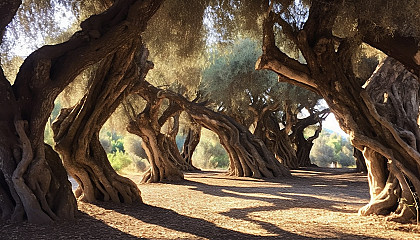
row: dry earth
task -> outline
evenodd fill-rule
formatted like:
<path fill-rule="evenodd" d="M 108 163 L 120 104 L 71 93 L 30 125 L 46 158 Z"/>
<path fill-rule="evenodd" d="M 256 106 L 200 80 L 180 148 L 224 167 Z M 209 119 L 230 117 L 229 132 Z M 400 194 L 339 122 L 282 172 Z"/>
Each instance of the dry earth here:
<path fill-rule="evenodd" d="M 357 216 L 357 210 L 368 202 L 368 187 L 366 177 L 360 174 L 351 173 L 347 170 L 313 168 L 309 169 L 293 171 L 294 178 L 275 180 L 263 180 L 247 178 L 236 178 L 225 176 L 223 172 L 209 171 L 198 173 L 189 173 L 185 175 L 186 181 L 175 184 L 139 184 L 145 204 L 141 205 L 117 205 L 110 203 L 91 204 L 79 203 L 80 214 L 75 221 L 59 223 L 48 226 L 37 226 L 26 223 L 22 224 L 0 223 L 0 239 L 176 239 L 420 239 L 420 228 L 414 224 L 405 225 L 385 221 L 383 217 L 374 216 L 364 217 Z M 133 174 L 132 179 L 138 182 L 141 176 Z"/>

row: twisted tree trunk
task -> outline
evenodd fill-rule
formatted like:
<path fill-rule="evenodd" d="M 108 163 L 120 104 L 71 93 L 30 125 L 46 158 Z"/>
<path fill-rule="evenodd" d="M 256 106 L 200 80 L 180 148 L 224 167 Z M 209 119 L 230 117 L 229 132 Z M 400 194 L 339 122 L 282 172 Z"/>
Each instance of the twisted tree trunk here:
<path fill-rule="evenodd" d="M 141 24 L 153 15 L 161 1 L 136 0 L 118 1 L 104 13 L 93 16 L 84 21 L 81 25 L 82 30 L 74 34 L 72 38 L 66 42 L 52 46 L 44 46 L 28 56 L 21 67 L 12 86 L 5 77 L 2 68 L 0 72 L 0 140 L 0 206 L 2 218 L 17 221 L 27 220 L 34 223 L 45 223 L 60 219 L 73 218 L 77 208 L 75 199 L 60 160 L 50 147 L 44 147 L 44 134 L 45 126 L 53 109 L 55 100 L 59 93 L 85 69 L 116 51 L 129 40 L 138 38 Z M 20 5 L 21 1 L 10 0 L 0 4 L 0 32 L 2 37 L 5 28 L 10 21 Z"/>
<path fill-rule="evenodd" d="M 418 114 L 418 93 L 417 78 L 404 70 L 395 62 L 389 68 L 382 68 L 384 72 L 372 77 L 370 83 L 366 84 L 368 88 L 377 89 L 378 95 L 371 90 L 364 89 L 360 80 L 355 77 L 352 66 L 351 54 L 355 47 L 350 39 L 341 39 L 336 43 L 332 31 L 339 5 L 315 0 L 312 4 L 308 18 L 302 30 L 296 32 L 289 24 L 276 14 L 270 13 L 264 22 L 264 38 L 263 53 L 256 65 L 256 69 L 270 69 L 278 73 L 290 82 L 318 93 L 325 99 L 338 120 L 342 128 L 351 136 L 353 145 L 363 152 L 368 167 L 371 202 L 360 210 L 360 214 L 388 214 L 393 211 L 390 219 L 403 222 L 414 218 L 416 212 L 413 208 L 416 204 L 414 195 L 420 192 L 420 154 L 418 150 L 418 126 L 416 121 Z M 273 29 L 274 22 L 278 23 L 289 38 L 296 43 L 306 60 L 307 64 L 303 64 L 287 56 L 276 47 Z M 374 81 L 381 81 L 380 87 L 369 87 Z"/>
<path fill-rule="evenodd" d="M 262 141 L 255 137 L 243 126 L 239 124 L 229 117 L 219 113 L 214 112 L 197 103 L 191 102 L 179 95 L 168 91 L 159 91 L 159 98 L 166 98 L 176 103 L 186 112 L 192 117 L 195 122 L 207 128 L 217 134 L 222 145 L 230 156 L 229 174 L 233 176 L 262 178 L 263 177 L 269 178 L 286 176 L 290 176 L 289 170 L 277 160 L 271 152 L 267 148 Z"/>
<path fill-rule="evenodd" d="M 79 184 L 75 194 L 81 201 L 94 202 L 98 200 L 129 203 L 141 200 L 140 192 L 135 183 L 128 179 L 117 174 L 108 160 L 107 155 L 99 140 L 99 132 L 109 117 L 126 97 L 135 90 L 137 85 L 142 81 L 153 64 L 147 61 L 148 51 L 142 44 L 139 38 L 122 47 L 120 51 L 111 55 L 100 64 L 95 74 L 90 80 L 87 93 L 75 107 L 62 110 L 53 125 L 55 147 L 62 157 L 65 167 Z"/>
<path fill-rule="evenodd" d="M 368 170 L 368 177 L 370 185 L 371 200 L 369 204 L 359 211 L 363 214 L 395 212 L 390 218 L 399 221 L 404 222 L 408 221 L 417 214 L 418 200 L 417 194 L 420 190 L 420 156 L 419 152 L 420 134 L 420 130 L 417 121 L 419 114 L 420 99 L 419 98 L 419 83 L 417 78 L 404 68 L 402 64 L 392 58 L 387 58 L 380 66 L 377 71 L 373 74 L 366 84 L 366 89 L 371 101 L 371 108 L 377 112 L 379 121 L 387 126 L 394 138 L 398 141 L 399 147 L 407 148 L 406 150 L 417 152 L 419 161 L 417 162 L 413 159 L 400 159 L 399 154 L 392 153 L 386 149 L 380 149 L 365 147 L 363 152 Z"/>
<path fill-rule="evenodd" d="M 322 121 L 327 117 L 329 113 L 329 109 L 325 109 L 321 111 L 310 110 L 310 115 L 303 119 L 298 119 L 296 123 L 292 127 L 291 140 L 296 147 L 296 153 L 298 161 L 298 167 L 307 167 L 311 166 L 310 153 L 313 145 L 313 141 L 318 138 L 320 133 L 322 129 Z M 312 136 L 307 138 L 303 135 L 306 128 L 316 124 L 318 124 L 317 128 Z"/>
<path fill-rule="evenodd" d="M 192 159 L 193 154 L 200 141 L 201 135 L 201 126 L 193 121 L 192 119 L 190 122 L 191 126 L 189 126 L 188 132 L 185 140 L 183 145 L 183 149 L 181 153 L 181 155 L 185 162 L 195 168 L 194 170 L 199 170 L 199 169 L 193 166 Z"/>
<path fill-rule="evenodd" d="M 144 98 L 147 102 L 145 109 L 130 122 L 127 127 L 127 131 L 142 138 L 142 146 L 148 157 L 150 167 L 143 177 L 142 182 L 172 182 L 184 179 L 183 174 L 181 170 L 187 168 L 182 158 L 176 145 L 175 138 L 178 131 L 178 124 L 174 124 L 167 135 L 161 132 L 163 126 L 169 119 L 174 118 L 174 122 L 176 122 L 181 110 L 177 104 L 170 102 L 161 114 L 161 110 L 164 106 L 164 99 L 158 98 L 158 89 L 152 86 L 147 81 L 143 81 L 136 93 Z"/>
<path fill-rule="evenodd" d="M 267 147 L 275 156 L 281 163 L 291 169 L 298 169 L 298 159 L 296 155 L 296 150 L 292 147 L 292 143 L 287 133 L 285 128 L 281 129 L 280 128 L 278 120 L 272 115 L 272 111 L 265 110 L 265 107 L 260 116 L 255 129 L 254 134 L 257 138 L 261 139 Z"/>

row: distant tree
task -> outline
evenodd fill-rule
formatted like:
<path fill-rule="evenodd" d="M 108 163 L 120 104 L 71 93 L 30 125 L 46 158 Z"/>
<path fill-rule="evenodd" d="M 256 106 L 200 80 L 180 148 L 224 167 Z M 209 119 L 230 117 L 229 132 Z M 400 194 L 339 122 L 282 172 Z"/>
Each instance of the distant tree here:
<path fill-rule="evenodd" d="M 355 160 L 353 159 L 352 152 L 353 148 L 350 143 L 348 139 L 336 133 L 326 130 L 321 132 L 320 137 L 315 140 L 315 144 L 311 153 L 311 157 L 313 158 L 313 162 L 318 165 L 323 167 L 327 167 L 333 163 L 337 163 L 343 167 L 353 166 L 355 164 Z"/>
<path fill-rule="evenodd" d="M 188 100 L 181 95 L 173 92 L 159 89 L 150 84 L 145 83 L 142 90 L 138 91 L 140 96 L 144 97 L 149 103 L 144 110 L 131 121 L 128 127 L 128 131 L 142 137 L 144 146 L 149 157 L 151 168 L 144 177 L 143 181 L 148 182 L 171 181 L 182 179 L 183 175 L 177 166 L 179 162 L 179 157 L 173 158 L 173 153 L 179 154 L 167 148 L 166 141 L 167 137 L 160 132 L 161 126 L 170 118 L 177 115 L 177 112 L 181 110 L 189 114 L 195 122 L 209 129 L 218 135 L 221 143 L 228 153 L 230 158 L 229 174 L 234 176 L 263 177 L 273 177 L 290 176 L 289 171 L 279 162 L 274 157 L 272 153 L 244 127 L 232 119 L 222 114 L 212 111 L 200 104 Z M 162 111 L 159 110 L 162 103 L 166 99 L 170 104 Z"/>
<path fill-rule="evenodd" d="M 305 89 L 285 83 L 279 83 L 276 76 L 269 72 L 255 71 L 254 64 L 261 52 L 256 41 L 249 39 L 238 40 L 231 48 L 224 47 L 224 51 L 213 50 L 209 56 L 210 65 L 204 69 L 200 87 L 200 91 L 213 105 L 214 109 L 231 117 L 249 129 L 253 127 L 255 135 L 262 140 L 281 162 L 290 168 L 296 168 L 310 165 L 309 154 L 312 146 L 311 142 L 317 137 L 316 133 L 310 138 L 304 138 L 303 133 L 308 126 L 317 124 L 321 128 L 320 122 L 327 116 L 326 111 L 317 111 L 319 96 Z M 304 120 L 299 117 L 305 109 L 310 115 Z"/>

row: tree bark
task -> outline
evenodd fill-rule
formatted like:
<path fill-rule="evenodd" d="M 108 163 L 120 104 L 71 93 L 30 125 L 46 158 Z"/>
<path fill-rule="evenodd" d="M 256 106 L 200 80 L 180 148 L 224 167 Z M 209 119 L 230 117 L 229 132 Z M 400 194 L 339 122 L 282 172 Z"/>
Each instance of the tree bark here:
<path fill-rule="evenodd" d="M 329 109 L 325 109 L 321 111 L 315 111 L 310 109 L 309 111 L 310 115 L 303 119 L 297 119 L 296 123 L 292 127 L 292 131 L 291 138 L 293 143 L 296 147 L 296 154 L 298 161 L 298 167 L 307 167 L 311 166 L 310 153 L 313 145 L 313 141 L 318 138 L 320 133 L 322 129 L 322 121 L 327 117 L 329 113 Z M 307 138 L 303 135 L 306 128 L 316 124 L 318 124 L 317 128 L 312 136 Z"/>
<path fill-rule="evenodd" d="M 367 168 L 365 160 L 362 152 L 356 148 L 353 148 L 353 157 L 355 158 L 356 164 L 356 172 L 365 173 L 367 173 Z"/>
<path fill-rule="evenodd" d="M 42 47 L 27 57 L 20 69 L 12 86 L 6 79 L 1 68 L 0 75 L 0 105 L 1 109 L 0 118 L 0 157 L 1 161 L 0 188 L 1 213 L 3 218 L 15 221 L 22 221 L 26 219 L 33 223 L 47 223 L 55 220 L 73 218 L 77 208 L 75 199 L 68 181 L 66 172 L 62 168 L 61 163 L 50 147 L 44 147 L 44 132 L 46 124 L 54 106 L 54 101 L 60 92 L 85 69 L 116 51 L 130 39 L 138 38 L 140 30 L 133 26 L 151 17 L 162 1 L 131 0 L 117 2 L 104 13 L 90 17 L 81 24 L 82 30 L 74 34 L 71 39 L 66 42 L 56 45 Z M 11 15 L 15 12 L 21 1 L 8 0 L 1 4 L 0 12 L 9 12 L 0 17 L 0 33 L 3 34 L 4 28 L 11 19 Z"/>
<path fill-rule="evenodd" d="M 170 131 L 166 134 L 168 138 L 168 146 L 170 154 L 174 156 L 171 157 L 176 160 L 177 165 L 180 170 L 185 171 L 193 171 L 200 170 L 192 165 L 192 161 L 187 161 L 180 152 L 177 145 L 176 141 L 176 137 L 179 131 L 179 121 L 180 113 L 176 114 L 178 115 L 173 116 L 173 121 L 168 121 Z M 199 145 L 198 144 L 198 140 L 196 144 Z M 194 147 L 193 152 L 196 146 Z M 192 154 L 191 152 L 191 156 L 192 158 Z M 194 141 L 194 139 L 191 140 Z"/>
<path fill-rule="evenodd" d="M 332 30 L 339 5 L 320 1 L 314 1 L 311 6 L 308 18 L 302 30 L 296 32 L 278 15 L 271 12 L 264 22 L 263 54 L 256 64 L 256 69 L 271 69 L 290 82 L 307 88 L 318 93 L 325 99 L 338 120 L 342 128 L 351 136 L 353 145 L 364 153 L 370 176 L 369 181 L 371 193 L 371 202 L 360 210 L 360 214 L 388 214 L 395 209 L 390 219 L 403 222 L 414 218 L 415 212 L 412 208 L 415 204 L 412 194 L 420 192 L 420 155 L 417 148 L 418 124 L 412 119 L 417 119 L 418 113 L 418 86 L 414 85 L 417 80 L 416 76 L 409 76 L 409 72 L 396 65 L 388 69 L 382 68 L 382 73 L 372 77 L 370 82 L 367 86 L 377 81 L 382 83 L 377 94 L 369 93 L 355 76 L 353 72 L 351 54 L 355 47 L 350 39 L 343 39 L 337 40 L 333 35 Z M 278 49 L 275 44 L 273 28 L 274 22 L 278 23 L 286 34 L 299 48 L 305 58 L 307 64 L 303 64 L 289 57 Z M 393 84 L 402 82 L 407 87 L 399 87 Z M 381 96 L 379 105 L 376 96 Z M 384 95 L 388 95 L 388 102 L 384 99 Z M 403 116 L 398 118 L 394 116 Z"/>
<path fill-rule="evenodd" d="M 417 122 L 419 111 L 420 100 L 418 95 L 419 85 L 417 78 L 404 68 L 402 64 L 391 58 L 386 58 L 378 69 L 371 77 L 365 85 L 374 109 L 380 117 L 380 121 L 388 125 L 400 142 L 399 144 L 417 152 L 419 151 L 418 145 L 420 138 L 420 132 Z M 415 159 L 399 159 L 401 156 L 395 153 L 389 156 L 375 149 L 365 147 L 363 152 L 368 170 L 368 177 L 370 185 L 371 198 L 371 202 L 359 212 L 363 214 L 395 212 L 389 219 L 404 222 L 408 221 L 416 215 L 416 211 L 415 207 L 418 201 L 416 194 L 420 191 L 419 187 L 420 179 L 420 162 L 416 163 Z M 385 184 L 385 179 L 388 179 Z"/>
<path fill-rule="evenodd" d="M 181 155 L 185 162 L 195 168 L 194 170 L 199 170 L 199 169 L 193 166 L 192 159 L 193 154 L 200 141 L 201 135 L 201 127 L 200 125 L 196 123 L 191 119 L 190 124 L 186 138 L 183 145 L 183 149 L 181 153 Z"/>
<path fill-rule="evenodd" d="M 279 123 L 277 119 L 272 115 L 272 111 L 270 111 L 263 109 L 262 113 L 260 116 L 255 129 L 254 134 L 257 138 L 261 139 L 267 147 L 275 156 L 281 163 L 291 169 L 298 169 L 298 159 L 296 155 L 296 151 L 293 147 L 288 134 L 286 133 L 286 129 L 280 129 Z"/>
<path fill-rule="evenodd" d="M 277 160 L 271 152 L 267 148 L 262 141 L 255 137 L 244 127 L 236 122 L 231 118 L 222 114 L 214 112 L 197 103 L 191 102 L 179 95 L 168 91 L 159 90 L 155 88 L 155 91 L 159 91 L 158 95 L 160 99 L 166 98 L 176 103 L 186 112 L 192 117 L 195 122 L 217 134 L 222 145 L 230 156 L 229 174 L 233 176 L 243 177 L 268 178 L 290 176 L 289 170 Z"/>
<path fill-rule="evenodd" d="M 143 82 L 142 87 L 138 90 L 138 94 L 144 98 L 148 102 L 146 108 L 131 121 L 127 127 L 127 131 L 142 138 L 142 147 L 146 152 L 150 166 L 150 167 L 143 177 L 142 182 L 146 183 L 157 182 L 172 182 L 179 181 L 184 179 L 181 169 L 183 168 L 182 162 L 183 160 L 174 142 L 174 137 L 161 133 L 162 127 L 168 119 L 177 115 L 181 112 L 177 104 L 171 103 L 160 116 L 159 112 L 163 104 L 163 99 L 156 98 L 158 93 L 155 89 L 150 87 L 151 85 L 146 82 Z"/>
<path fill-rule="evenodd" d="M 95 74 L 90 80 L 87 93 L 81 101 L 71 108 L 62 110 L 53 125 L 55 147 L 62 157 L 66 168 L 74 179 L 78 182 L 79 186 L 75 193 L 80 200 L 88 202 L 102 201 L 125 202 L 123 203 L 141 202 L 140 192 L 135 183 L 128 179 L 117 174 L 109 162 L 105 151 L 99 142 L 99 132 L 109 117 L 126 97 L 135 90 L 137 85 L 142 81 L 153 64 L 147 60 L 148 52 L 139 39 L 121 47 L 120 51 L 111 55 L 102 62 L 98 67 Z"/>

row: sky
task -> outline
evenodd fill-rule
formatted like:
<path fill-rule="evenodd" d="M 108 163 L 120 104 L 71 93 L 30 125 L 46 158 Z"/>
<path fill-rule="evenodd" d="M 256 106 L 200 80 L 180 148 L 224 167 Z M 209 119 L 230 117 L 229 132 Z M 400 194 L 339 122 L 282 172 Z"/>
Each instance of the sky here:
<path fill-rule="evenodd" d="M 322 124 L 323 128 L 331 130 L 338 133 L 343 136 L 348 136 L 339 126 L 338 122 L 335 117 L 334 114 L 330 113 L 329 115 Z"/>

